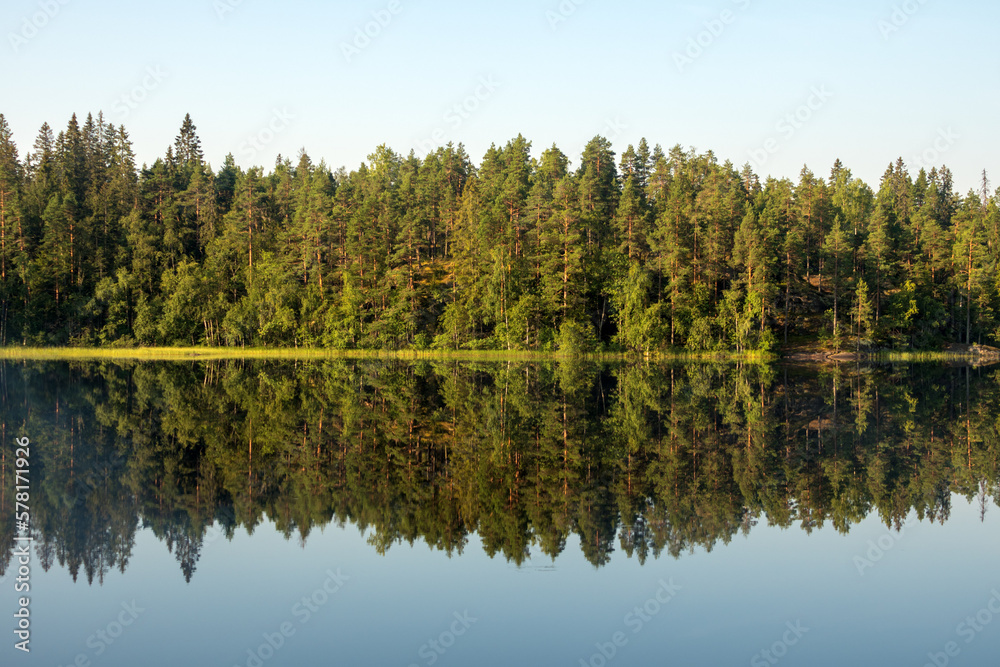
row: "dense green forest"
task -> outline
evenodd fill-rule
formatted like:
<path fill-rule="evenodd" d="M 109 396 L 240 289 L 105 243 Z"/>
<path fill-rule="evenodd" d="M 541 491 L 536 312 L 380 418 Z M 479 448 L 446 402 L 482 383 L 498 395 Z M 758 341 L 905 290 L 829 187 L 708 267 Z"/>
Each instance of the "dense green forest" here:
<path fill-rule="evenodd" d="M 30 152 L 22 159 L 0 114 L 0 345 L 115 345 L 304 346 L 369 349 L 626 350 L 646 353 L 669 350 L 768 350 L 791 339 L 818 338 L 836 347 L 932 348 L 944 343 L 992 343 L 1000 337 L 998 270 L 1000 211 L 984 171 L 980 190 L 957 195 L 947 166 L 911 174 L 901 159 L 889 165 L 876 192 L 838 161 L 825 179 L 804 167 L 797 181 L 759 178 L 752 170 L 677 146 L 666 152 L 643 141 L 617 158 L 608 140 L 597 136 L 587 144 L 576 168 L 555 145 L 532 158 L 531 143 L 521 136 L 489 149 L 477 167 L 459 143 L 420 157 L 381 146 L 357 170 L 333 170 L 302 152 L 294 162 L 279 157 L 272 171 L 238 168 L 231 154 L 217 172 L 207 164 L 190 115 L 164 157 L 139 169 L 126 130 L 89 115 L 81 126 L 75 115 L 58 135 L 44 123 Z"/>
<path fill-rule="evenodd" d="M 811 530 L 827 525 L 845 533 L 870 514 L 893 528 L 914 517 L 944 523 L 957 493 L 984 511 L 1000 499 L 1000 380 L 997 369 L 924 365 L 815 370 L 764 365 L 536 363 L 269 362 L 237 361 L 175 363 L 0 362 L 0 417 L 6 438 L 27 434 L 32 440 L 32 520 L 39 563 L 99 582 L 108 570 L 127 568 L 139 530 L 148 528 L 173 551 L 186 578 L 194 573 L 200 553 L 216 540 L 271 523 L 288 538 L 303 541 L 328 524 L 357 526 L 380 553 L 403 541 L 459 554 L 476 534 L 488 553 L 521 564 L 533 553 L 553 558 L 578 547 L 594 565 L 606 564 L 617 550 L 640 561 L 718 547 L 760 523 Z M 0 463 L 0 573 L 8 568 L 14 530 L 14 462 L 9 452 Z"/>

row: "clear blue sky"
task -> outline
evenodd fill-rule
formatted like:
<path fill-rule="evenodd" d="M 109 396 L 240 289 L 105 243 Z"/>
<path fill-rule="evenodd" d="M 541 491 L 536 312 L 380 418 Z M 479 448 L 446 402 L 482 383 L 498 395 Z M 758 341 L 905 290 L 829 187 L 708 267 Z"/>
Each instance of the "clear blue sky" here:
<path fill-rule="evenodd" d="M 347 2 L 239 0 L 179 0 L 143 3 L 103 0 L 6 0 L 0 10 L 2 81 L 0 109 L 12 126 L 22 154 L 28 151 L 43 120 L 62 130 L 71 114 L 104 111 L 108 119 L 129 129 L 140 162 L 153 162 L 172 143 L 185 113 L 191 112 L 208 158 L 216 168 L 230 151 L 241 165 L 272 165 L 278 153 L 294 157 L 303 146 L 315 160 L 353 169 L 382 142 L 403 154 L 439 141 L 463 141 L 477 164 L 490 143 L 502 144 L 519 133 L 532 141 L 535 156 L 554 142 L 576 161 L 584 143 L 599 132 L 611 139 L 618 154 L 645 135 L 653 145 L 694 147 L 741 165 L 757 155 L 756 172 L 796 178 L 803 164 L 825 177 L 836 157 L 875 188 L 887 164 L 901 155 L 910 166 L 922 153 L 950 166 L 961 194 L 976 184 L 984 167 L 1000 187 L 1000 134 L 993 130 L 1000 106 L 1000 53 L 994 32 L 1000 20 L 997 4 L 978 0 L 926 0 L 892 1 L 793 2 L 782 0 L 720 0 L 698 4 L 628 0 L 512 0 L 502 3 L 414 0 Z M 392 18 L 364 48 L 345 57 L 344 49 L 379 11 Z M 781 120 L 809 102 L 814 90 L 824 91 L 794 125 Z M 679 66 L 677 59 L 700 35 L 702 54 Z M 36 14 L 37 34 L 24 26 Z M 467 103 L 461 115 L 450 109 Z"/>

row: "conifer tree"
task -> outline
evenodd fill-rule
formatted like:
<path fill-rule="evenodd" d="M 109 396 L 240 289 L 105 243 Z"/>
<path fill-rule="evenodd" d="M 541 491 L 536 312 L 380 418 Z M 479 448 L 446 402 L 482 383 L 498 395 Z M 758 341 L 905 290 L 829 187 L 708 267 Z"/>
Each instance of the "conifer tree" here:
<path fill-rule="evenodd" d="M 855 293 L 853 318 L 856 324 L 856 351 L 860 352 L 862 346 L 868 347 L 872 342 L 874 328 L 872 304 L 869 295 L 868 286 L 864 279 L 860 278 L 857 283 Z"/>
<path fill-rule="evenodd" d="M 825 239 L 824 248 L 825 257 L 828 265 L 833 297 L 832 318 L 832 334 L 835 346 L 839 349 L 840 343 L 840 337 L 838 329 L 839 321 L 839 310 L 840 296 L 843 285 L 844 270 L 849 266 L 849 249 L 848 237 L 845 231 L 841 217 L 837 214 L 831 230 Z"/>
<path fill-rule="evenodd" d="M 201 146 L 201 141 L 197 134 L 197 129 L 192 120 L 190 114 L 186 114 L 179 133 L 174 142 L 173 153 L 178 163 L 189 170 L 203 163 L 204 155 Z"/>
<path fill-rule="evenodd" d="M 4 116 L 0 113 L 0 345 L 5 345 L 9 337 L 12 308 L 24 300 L 25 264 L 27 259 L 23 227 L 20 196 L 23 183 L 23 171 L 11 130 Z M 21 317 L 14 317 L 15 332 L 22 326 Z M 23 315 L 23 307 L 19 309 Z"/>

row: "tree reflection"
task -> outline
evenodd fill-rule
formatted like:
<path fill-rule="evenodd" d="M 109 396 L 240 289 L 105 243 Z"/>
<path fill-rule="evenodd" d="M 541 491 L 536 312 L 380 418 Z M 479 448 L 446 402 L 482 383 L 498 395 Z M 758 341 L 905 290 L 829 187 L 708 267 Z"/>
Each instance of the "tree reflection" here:
<path fill-rule="evenodd" d="M 126 570 L 140 527 L 150 529 L 177 558 L 183 576 L 190 582 L 206 544 L 271 520 L 285 536 L 305 543 L 316 526 L 352 524 L 364 530 L 377 553 L 417 540 L 450 554 L 460 554 L 474 532 L 488 553 L 521 565 L 534 548 L 554 560 L 575 534 L 587 559 L 596 566 L 607 563 L 617 547 L 638 561 L 723 545 L 762 522 L 811 531 L 829 524 L 842 533 L 874 511 L 887 526 L 899 527 L 912 510 L 922 520 L 946 522 L 953 492 L 978 502 L 982 515 L 999 498 L 1000 378 L 994 370 L 926 365 L 811 369 L 754 365 L 687 364 L 671 366 L 522 363 L 364 362 L 342 361 L 308 363 L 239 361 L 192 363 L 4 363 L 2 370 L 3 431 L 8 445 L 21 432 L 32 439 L 32 512 L 38 560 L 46 570 L 56 564 L 99 584 L 110 569 Z M 8 446 L 1 461 L 0 538 L 13 545 L 13 460 Z M 0 573 L 11 565 L 8 549 Z"/>

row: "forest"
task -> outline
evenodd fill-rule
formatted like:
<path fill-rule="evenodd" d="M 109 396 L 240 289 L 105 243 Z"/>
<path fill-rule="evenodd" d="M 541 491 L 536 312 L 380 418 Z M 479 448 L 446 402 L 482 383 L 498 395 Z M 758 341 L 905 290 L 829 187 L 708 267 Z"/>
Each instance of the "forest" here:
<path fill-rule="evenodd" d="M 323 362 L 0 362 L 0 412 L 4 433 L 26 433 L 44 445 L 32 451 L 32 517 L 38 562 L 99 583 L 111 569 L 126 571 L 140 530 L 150 530 L 174 555 L 185 579 L 194 576 L 200 554 L 238 531 L 276 531 L 303 544 L 325 526 L 356 526 L 377 553 L 415 542 L 453 555 L 480 540 L 486 553 L 519 564 L 579 550 L 597 567 L 617 556 L 645 561 L 718 548 L 763 524 L 811 531 L 827 526 L 845 534 L 869 515 L 895 530 L 908 521 L 945 522 L 964 497 L 982 518 L 1000 498 L 1000 376 L 996 368 L 927 364 L 821 368 L 751 364 L 598 364 L 571 359 L 566 363 L 481 363 L 332 360 Z M 0 462 L 0 572 L 9 572 L 15 531 L 13 457 Z"/>
<path fill-rule="evenodd" d="M 477 167 L 460 144 L 442 147 L 424 157 L 379 146 L 357 170 L 335 170 L 301 150 L 295 161 L 279 156 L 272 170 L 239 168 L 231 153 L 217 171 L 206 162 L 194 122 L 186 116 L 172 145 L 151 165 L 138 166 L 127 130 L 89 114 L 81 126 L 75 114 L 59 134 L 43 123 L 31 151 L 21 158 L 8 122 L 0 114 L 0 346 L 214 346 L 402 350 L 538 350 L 573 354 L 601 351 L 640 353 L 769 351 L 804 339 L 837 349 L 934 349 L 950 344 L 995 344 L 1000 338 L 1000 199 L 983 172 L 978 192 L 954 193 L 952 172 L 945 166 L 911 174 L 901 158 L 888 165 L 876 191 L 837 160 L 826 178 L 804 166 L 797 181 L 766 177 L 679 145 L 666 151 L 643 140 L 617 156 L 606 137 L 587 142 L 577 166 L 555 144 L 533 157 L 531 142 L 521 136 L 488 150 Z"/>

